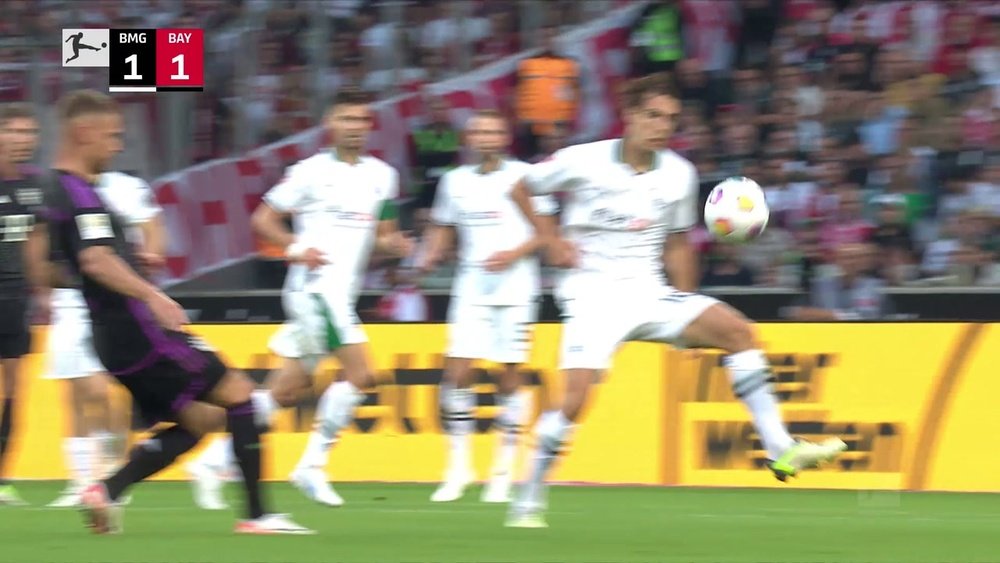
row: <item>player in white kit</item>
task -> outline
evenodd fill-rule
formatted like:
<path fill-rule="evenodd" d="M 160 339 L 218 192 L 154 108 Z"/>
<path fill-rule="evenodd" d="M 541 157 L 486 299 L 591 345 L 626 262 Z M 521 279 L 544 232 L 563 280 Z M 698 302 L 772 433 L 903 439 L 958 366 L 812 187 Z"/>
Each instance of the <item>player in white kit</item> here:
<path fill-rule="evenodd" d="M 320 360 L 332 354 L 341 364 L 345 379 L 329 386 L 319 400 L 314 427 L 301 458 L 289 480 L 310 499 L 329 506 L 339 506 L 344 502 L 330 485 L 325 470 L 329 450 L 341 430 L 353 420 L 354 412 L 365 396 L 361 390 L 374 384 L 366 335 L 354 309 L 372 250 L 400 257 L 411 255 L 414 243 L 398 230 L 398 172 L 380 159 L 362 153 L 373 122 L 366 95 L 355 89 L 343 89 L 336 95 L 326 119 L 336 146 L 292 165 L 282 180 L 267 193 L 251 220 L 256 233 L 284 249 L 291 263 L 282 294 L 287 320 L 272 338 L 270 349 L 284 361 L 269 380 L 268 389 L 254 394 L 255 409 L 268 419 L 275 409 L 295 405 L 312 387 L 312 376 Z M 196 502 L 205 509 L 225 508 L 218 492 L 223 473 L 230 464 L 231 455 L 227 440 L 219 439 L 188 467 L 196 486 Z M 288 231 L 283 221 L 289 214 L 294 220 L 294 233 Z"/>
<path fill-rule="evenodd" d="M 539 291 L 539 262 L 534 256 L 541 240 L 510 198 L 510 190 L 529 168 L 529 164 L 505 157 L 511 138 L 506 120 L 498 112 L 482 111 L 470 118 L 466 130 L 467 145 L 475 161 L 447 172 L 440 181 L 431 215 L 435 225 L 429 234 L 429 245 L 420 268 L 425 271 L 432 270 L 457 234 L 460 242 L 458 273 L 454 281 L 448 317 L 449 337 L 444 380 L 440 393 L 440 404 L 450 444 L 449 460 L 442 485 L 432 494 L 431 501 L 446 502 L 457 500 L 475 479 L 469 445 L 475 422 L 476 395 L 472 390 L 472 361 L 482 359 L 504 365 L 498 385 L 500 443 L 490 479 L 482 494 L 483 502 L 508 502 L 520 431 L 530 408 L 530 395 L 519 390 L 521 382 L 520 365 L 526 361 L 530 348 L 530 331 L 537 318 L 537 302 Z M 538 196 L 533 200 L 537 214 L 550 215 L 556 211 L 552 196 Z"/>
<path fill-rule="evenodd" d="M 567 147 L 531 169 L 511 193 L 523 214 L 545 235 L 545 225 L 537 220 L 530 201 L 531 194 L 565 193 L 561 235 L 547 241 L 552 252 L 570 265 L 556 288 L 564 316 L 559 368 L 566 373 L 565 396 L 560 409 L 544 413 L 535 427 L 537 447 L 530 474 L 512 502 L 506 524 L 512 527 L 545 527 L 544 477 L 571 432 L 599 372 L 607 369 L 618 346 L 625 341 L 663 342 L 689 347 L 717 347 L 728 353 L 725 360 L 734 394 L 745 403 L 771 460 L 770 467 L 780 481 L 834 457 L 847 446 L 837 438 L 818 444 L 795 440 L 788 434 L 771 388 L 769 366 L 750 321 L 732 307 L 696 292 L 696 252 L 687 234 L 697 223 L 698 181 L 694 165 L 674 152 L 660 149 L 666 145 L 681 111 L 679 97 L 668 76 L 653 75 L 630 82 L 623 91 L 624 138 Z"/>
<path fill-rule="evenodd" d="M 80 504 L 80 492 L 89 483 L 104 477 L 122 457 L 125 446 L 127 429 L 121 422 L 126 413 L 114 413 L 109 396 L 109 380 L 93 349 L 90 317 L 79 286 L 71 279 L 63 279 L 60 287 L 53 288 L 50 302 L 52 311 L 47 350 L 48 365 L 44 378 L 69 381 L 72 422 L 72 435 L 64 439 L 64 451 L 72 479 L 62 493 L 47 506 L 52 507 L 74 507 Z M 159 218 L 160 210 L 147 183 L 140 178 L 119 172 L 106 172 L 101 175 L 96 191 L 107 208 L 122 218 L 130 226 L 132 239 L 142 250 L 135 255 L 148 267 L 157 268 L 163 265 L 163 228 Z"/>

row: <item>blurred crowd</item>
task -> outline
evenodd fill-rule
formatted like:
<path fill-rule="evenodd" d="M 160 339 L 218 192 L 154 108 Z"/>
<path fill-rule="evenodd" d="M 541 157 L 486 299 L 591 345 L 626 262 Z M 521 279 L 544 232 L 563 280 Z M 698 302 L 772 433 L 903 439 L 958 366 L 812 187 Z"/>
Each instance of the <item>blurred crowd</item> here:
<path fill-rule="evenodd" d="M 909 285 L 1000 285 L 998 224 L 1000 203 L 1000 3 L 970 1 L 788 1 L 748 0 L 741 2 L 743 28 L 736 29 L 729 70 L 709 72 L 703 59 L 686 56 L 673 63 L 688 110 L 675 140 L 675 149 L 689 157 L 699 169 L 704 193 L 724 177 L 739 175 L 753 178 L 765 188 L 772 211 L 770 226 L 761 240 L 745 248 L 719 247 L 701 236 L 706 258 L 703 283 L 709 285 L 796 287 L 816 293 L 832 279 L 845 288 Z M 687 15 L 683 2 L 663 1 L 646 14 L 674 10 Z M 878 301 L 875 291 L 864 290 L 862 301 Z"/>
<path fill-rule="evenodd" d="M 760 241 L 741 247 L 713 245 L 702 229 L 695 236 L 704 253 L 704 285 L 789 287 L 815 293 L 814 303 L 851 296 L 822 297 L 824 287 L 859 288 L 854 301 L 878 302 L 866 295 L 888 285 L 1000 285 L 1000 18 L 1000 2 L 981 0 L 650 0 L 628 29 L 632 75 L 665 70 L 675 73 L 686 107 L 672 147 L 697 165 L 705 194 L 717 182 L 734 174 L 752 178 L 765 187 L 772 210 L 771 224 Z M 209 84 L 197 103 L 196 160 L 224 156 L 244 147 L 274 141 L 314 125 L 325 94 L 345 85 L 359 86 L 380 97 L 420 91 L 423 86 L 533 47 L 551 62 L 561 60 L 554 36 L 630 2 L 609 1 L 263 0 L 5 0 L 0 36 L 0 100 L 24 97 L 15 69 L 31 60 L 14 37 L 34 38 L 46 46 L 43 61 L 58 61 L 61 27 L 204 27 Z M 407 225 L 419 237 L 439 174 L 461 161 L 460 136 L 442 100 L 429 100 L 431 119 L 413 132 L 412 200 Z M 516 102 L 508 109 L 517 128 L 517 155 L 532 161 L 578 138 L 573 125 L 587 119 L 571 101 L 579 84 L 569 81 L 556 108 L 557 119 L 541 124 Z M 410 287 L 408 276 L 376 269 L 369 287 Z M 576 77 L 588 61 L 563 61 Z"/>

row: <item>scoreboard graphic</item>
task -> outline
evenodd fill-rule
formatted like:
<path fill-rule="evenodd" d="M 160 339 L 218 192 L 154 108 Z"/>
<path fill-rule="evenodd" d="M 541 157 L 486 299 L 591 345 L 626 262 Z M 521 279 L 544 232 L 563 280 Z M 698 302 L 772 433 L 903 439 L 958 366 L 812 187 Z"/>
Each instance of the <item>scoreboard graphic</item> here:
<path fill-rule="evenodd" d="M 109 68 L 109 92 L 122 92 L 202 91 L 204 86 L 204 36 L 202 29 L 62 29 L 63 67 Z"/>

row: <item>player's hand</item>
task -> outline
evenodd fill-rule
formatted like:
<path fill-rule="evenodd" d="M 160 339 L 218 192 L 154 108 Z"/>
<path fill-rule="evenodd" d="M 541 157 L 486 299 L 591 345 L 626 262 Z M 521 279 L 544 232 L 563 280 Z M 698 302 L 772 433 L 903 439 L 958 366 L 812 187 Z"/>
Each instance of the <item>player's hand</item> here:
<path fill-rule="evenodd" d="M 574 268 L 578 266 L 579 262 L 579 252 L 575 244 L 568 240 L 563 238 L 557 238 L 548 245 L 546 251 L 547 260 L 550 265 L 560 268 Z"/>
<path fill-rule="evenodd" d="M 384 248 L 393 256 L 397 258 L 403 258 L 409 256 L 414 252 L 416 245 L 412 237 L 407 233 L 399 231 L 395 231 L 385 236 Z"/>
<path fill-rule="evenodd" d="M 305 264 L 309 270 L 314 270 L 322 266 L 330 263 L 324 252 L 313 247 L 309 247 L 297 252 L 288 254 L 288 258 L 291 262 Z"/>
<path fill-rule="evenodd" d="M 165 258 L 158 254 L 146 252 L 137 252 L 135 256 L 141 267 L 146 275 L 151 275 L 166 266 Z"/>
<path fill-rule="evenodd" d="M 178 331 L 189 322 L 189 320 L 183 308 L 175 301 L 162 292 L 157 291 L 148 299 L 146 303 L 157 321 L 163 328 L 172 331 Z"/>
<path fill-rule="evenodd" d="M 426 253 L 420 257 L 416 264 L 416 269 L 420 275 L 426 275 L 436 270 L 440 259 L 438 256 L 432 255 L 430 253 Z"/>
<path fill-rule="evenodd" d="M 52 309 L 51 298 L 47 295 L 43 298 L 35 298 L 33 305 L 32 318 L 32 324 L 39 325 L 48 325 L 51 323 L 52 315 Z"/>
<path fill-rule="evenodd" d="M 500 251 L 493 254 L 485 261 L 484 266 L 487 272 L 500 272 L 509 268 L 517 259 L 516 253 L 509 251 Z"/>

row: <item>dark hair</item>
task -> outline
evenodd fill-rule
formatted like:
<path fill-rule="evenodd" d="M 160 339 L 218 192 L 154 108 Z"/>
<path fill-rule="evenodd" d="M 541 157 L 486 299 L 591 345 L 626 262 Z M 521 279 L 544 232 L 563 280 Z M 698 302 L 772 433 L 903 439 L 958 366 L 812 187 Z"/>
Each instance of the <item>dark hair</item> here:
<path fill-rule="evenodd" d="M 342 105 L 366 105 L 371 103 L 371 97 L 367 92 L 355 87 L 346 87 L 339 90 L 335 95 L 331 103 L 331 107 Z"/>
<path fill-rule="evenodd" d="M 31 104 L 24 102 L 7 103 L 0 107 L 0 125 L 14 119 L 28 119 L 37 120 L 36 112 Z"/>
<path fill-rule="evenodd" d="M 114 114 L 120 112 L 119 103 L 107 95 L 94 90 L 75 90 L 62 97 L 57 104 L 59 120 L 65 122 L 83 116 L 101 114 Z"/>
<path fill-rule="evenodd" d="M 679 91 L 671 75 L 665 72 L 652 74 L 631 80 L 624 84 L 620 91 L 622 105 L 626 109 L 632 109 L 640 106 L 650 97 L 662 95 L 680 99 Z"/>

